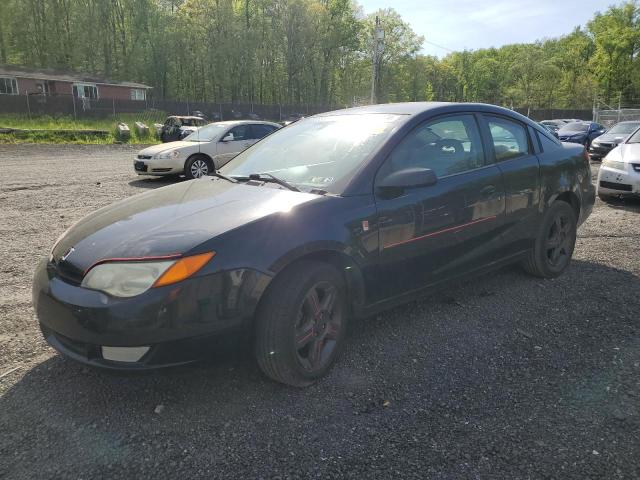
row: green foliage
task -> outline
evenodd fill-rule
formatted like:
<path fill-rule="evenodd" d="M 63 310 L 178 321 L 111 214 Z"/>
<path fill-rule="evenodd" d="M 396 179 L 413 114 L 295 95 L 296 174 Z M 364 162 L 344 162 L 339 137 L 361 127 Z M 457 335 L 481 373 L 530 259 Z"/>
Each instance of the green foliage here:
<path fill-rule="evenodd" d="M 478 101 L 529 108 L 590 108 L 595 95 L 611 105 L 621 94 L 623 103 L 636 103 L 640 87 L 638 52 L 640 45 L 640 9 L 635 0 L 611 7 L 595 16 L 584 28 L 579 28 L 561 38 L 503 47 L 451 53 L 441 59 L 421 54 L 422 40 L 392 7 L 366 16 L 353 0 L 2 0 L 0 11 L 0 62 L 85 71 L 118 79 L 138 81 L 153 85 L 156 98 L 188 99 L 196 101 L 345 106 L 369 97 L 371 85 L 372 37 L 375 16 L 379 16 L 385 33 L 385 45 L 376 92 L 380 101 L 438 100 L 451 101 Z"/>
<path fill-rule="evenodd" d="M 144 122 L 150 127 L 150 135 L 139 137 L 134 127 L 135 122 L 141 120 L 138 114 L 120 114 L 117 119 L 80 119 L 76 120 L 72 117 L 62 116 L 57 117 L 43 116 L 29 118 L 27 115 L 18 115 L 0 114 L 0 128 L 10 128 L 24 130 L 24 132 L 8 133 L 0 133 L 0 143 L 55 143 L 94 144 L 112 144 L 120 141 L 115 135 L 117 123 L 122 122 L 129 124 L 131 136 L 127 143 L 136 144 L 146 144 L 159 143 L 153 132 L 153 121 L 163 121 L 166 116 L 163 112 L 155 112 L 154 117 L 145 118 Z M 107 135 L 91 133 L 92 131 L 106 131 Z"/>

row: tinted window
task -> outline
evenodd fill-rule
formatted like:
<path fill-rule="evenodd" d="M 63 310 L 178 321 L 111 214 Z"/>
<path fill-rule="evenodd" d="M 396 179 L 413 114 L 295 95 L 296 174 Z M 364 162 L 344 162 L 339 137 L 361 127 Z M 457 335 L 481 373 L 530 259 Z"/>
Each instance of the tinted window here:
<path fill-rule="evenodd" d="M 276 128 L 271 126 L 262 124 L 253 124 L 252 127 L 252 139 L 260 139 L 273 132 Z"/>
<path fill-rule="evenodd" d="M 488 124 L 492 139 L 496 160 L 500 161 L 515 158 L 529 154 L 529 146 L 528 139 L 525 127 L 518 123 L 498 117 L 487 117 Z"/>
<path fill-rule="evenodd" d="M 438 177 L 455 174 L 480 167 L 484 165 L 484 157 L 481 139 L 475 119 L 472 115 L 456 115 L 430 121 L 411 131 L 392 152 L 379 174 L 380 179 L 393 172 L 407 168 L 418 167 L 431 168 Z"/>

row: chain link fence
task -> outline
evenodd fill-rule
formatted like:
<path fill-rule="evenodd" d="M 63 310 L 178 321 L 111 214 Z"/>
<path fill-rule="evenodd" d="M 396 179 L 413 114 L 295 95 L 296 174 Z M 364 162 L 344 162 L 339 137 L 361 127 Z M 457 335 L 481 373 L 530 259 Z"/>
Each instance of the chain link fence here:
<path fill-rule="evenodd" d="M 595 121 L 609 128 L 610 128 L 617 123 L 624 121 L 628 121 L 632 120 L 636 121 L 640 121 L 640 109 L 620 109 L 596 110 L 594 113 L 594 121 Z"/>
<path fill-rule="evenodd" d="M 245 103 L 220 103 L 162 100 L 140 100 L 76 98 L 72 95 L 58 95 L 54 96 L 34 95 L 1 95 L 0 100 L 0 114 L 15 114 L 25 116 L 48 116 L 55 117 L 66 116 L 77 120 L 90 118 L 99 119 L 139 116 L 142 121 L 150 118 L 156 120 L 169 115 L 192 115 L 197 112 L 212 121 L 247 119 L 259 119 L 275 121 L 284 121 L 292 117 L 306 116 L 330 110 L 335 107 L 312 105 L 268 105 Z"/>

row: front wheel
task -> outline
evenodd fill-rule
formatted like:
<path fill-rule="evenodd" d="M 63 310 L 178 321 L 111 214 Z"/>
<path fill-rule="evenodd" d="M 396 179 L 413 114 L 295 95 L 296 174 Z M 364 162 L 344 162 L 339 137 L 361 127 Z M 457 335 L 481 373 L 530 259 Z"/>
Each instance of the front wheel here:
<path fill-rule="evenodd" d="M 213 173 L 213 169 L 211 160 L 206 157 L 202 155 L 195 155 L 188 159 L 185 165 L 185 177 L 188 179 L 194 179 L 203 177 Z"/>
<path fill-rule="evenodd" d="M 544 216 L 541 227 L 532 250 L 523 264 L 526 271 L 532 275 L 544 278 L 553 278 L 562 274 L 569 264 L 574 250 L 577 233 L 577 222 L 576 215 L 571 205 L 563 201 L 555 201 L 547 210 Z"/>
<path fill-rule="evenodd" d="M 277 277 L 260 307 L 257 316 L 255 353 L 258 364 L 265 374 L 276 381 L 293 386 L 300 387 L 308 386 L 327 373 L 336 359 L 344 341 L 347 319 L 345 284 L 339 272 L 330 265 L 312 261 L 303 261 L 281 273 L 282 277 Z"/>

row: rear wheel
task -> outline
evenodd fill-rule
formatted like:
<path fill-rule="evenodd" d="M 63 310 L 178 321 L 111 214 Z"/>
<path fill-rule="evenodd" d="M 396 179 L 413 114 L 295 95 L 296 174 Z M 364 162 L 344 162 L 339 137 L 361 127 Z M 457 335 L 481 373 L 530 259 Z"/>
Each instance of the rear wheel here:
<path fill-rule="evenodd" d="M 257 318 L 255 351 L 258 363 L 262 371 L 272 379 L 292 386 L 301 387 L 309 385 L 328 372 L 340 351 L 344 341 L 347 319 L 345 284 L 340 274 L 330 265 L 312 261 L 303 261 L 282 273 L 283 277 L 277 277 L 260 307 Z"/>
<path fill-rule="evenodd" d="M 193 179 L 200 178 L 213 173 L 213 167 L 212 163 L 210 159 L 202 155 L 194 155 L 188 159 L 185 165 L 185 177 L 188 179 Z"/>
<path fill-rule="evenodd" d="M 526 271 L 532 275 L 544 278 L 553 278 L 562 274 L 569 264 L 575 247 L 577 228 L 577 222 L 576 215 L 571 205 L 563 201 L 555 201 L 548 209 L 544 216 L 539 234 L 536 239 L 534 247 L 523 265 Z"/>

